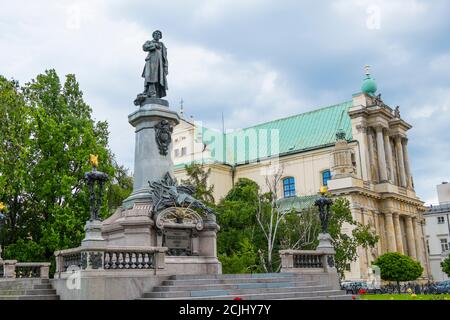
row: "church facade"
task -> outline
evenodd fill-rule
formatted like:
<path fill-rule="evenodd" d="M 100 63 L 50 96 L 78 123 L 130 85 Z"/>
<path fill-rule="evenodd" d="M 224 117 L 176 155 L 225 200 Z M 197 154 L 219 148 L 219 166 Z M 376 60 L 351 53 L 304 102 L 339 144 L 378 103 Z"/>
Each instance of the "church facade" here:
<path fill-rule="evenodd" d="M 350 202 L 354 219 L 363 224 L 368 224 L 381 238 L 374 249 L 359 248 L 357 260 L 348 266 L 346 280 L 368 279 L 371 264 L 380 255 L 386 252 L 400 252 L 418 260 L 424 268 L 423 278 L 429 278 L 429 264 L 424 235 L 424 222 L 423 213 L 426 209 L 415 193 L 408 152 L 408 131 L 412 126 L 402 119 L 398 107 L 394 109 L 384 103 L 380 95 L 376 95 L 376 85 L 367 70 L 361 92 L 352 96 L 351 100 L 309 112 L 225 133 L 206 128 L 200 124 L 183 118 L 174 129 L 172 155 L 175 166 L 175 175 L 179 180 L 187 177 L 183 166 L 193 162 L 202 163 L 211 170 L 209 184 L 214 185 L 215 200 L 224 197 L 238 179 L 244 177 L 256 181 L 264 192 L 268 190 L 266 177 L 274 172 L 274 167 L 282 176 L 277 192 L 282 207 L 289 210 L 293 208 L 299 211 L 313 203 L 321 186 L 326 186 L 333 195 L 346 197 Z M 351 232 L 350 226 L 346 226 L 344 232 Z"/>

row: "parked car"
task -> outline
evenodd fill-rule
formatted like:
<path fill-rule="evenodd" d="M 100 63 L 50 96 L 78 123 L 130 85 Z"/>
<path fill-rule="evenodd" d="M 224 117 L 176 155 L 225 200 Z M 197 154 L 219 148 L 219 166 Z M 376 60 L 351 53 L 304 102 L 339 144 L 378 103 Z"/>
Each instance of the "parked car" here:
<path fill-rule="evenodd" d="M 450 293 L 449 291 L 450 285 L 450 280 L 446 280 L 444 281 L 438 282 L 430 285 L 427 289 L 425 293 L 433 294 L 446 293 Z"/>
<path fill-rule="evenodd" d="M 370 289 L 366 281 L 345 281 L 341 283 L 341 288 L 346 291 L 346 293 L 356 294 L 360 291 L 358 290 L 365 290 L 367 293 Z"/>
<path fill-rule="evenodd" d="M 450 293 L 450 280 L 445 280 L 440 282 L 435 286 L 437 295 L 438 294 L 446 294 Z"/>

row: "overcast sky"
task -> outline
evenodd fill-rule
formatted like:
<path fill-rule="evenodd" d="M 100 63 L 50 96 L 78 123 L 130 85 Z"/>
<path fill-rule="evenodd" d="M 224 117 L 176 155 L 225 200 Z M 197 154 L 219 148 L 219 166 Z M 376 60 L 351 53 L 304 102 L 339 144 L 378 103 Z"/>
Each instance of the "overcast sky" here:
<path fill-rule="evenodd" d="M 393 107 L 400 105 L 402 117 L 414 126 L 409 133 L 410 160 L 417 193 L 427 203 L 437 203 L 435 185 L 450 179 L 450 41 L 448 35 L 450 28 L 450 2 L 443 0 L 352 0 L 316 1 L 211 0 L 149 1 L 128 0 L 46 1 L 0 0 L 0 74 L 25 83 L 46 69 L 55 68 L 61 77 L 69 73 L 75 74 L 97 120 L 107 120 L 110 126 L 110 145 L 119 162 L 132 169 L 134 153 L 134 131 L 127 121 L 127 115 L 134 110 L 133 99 L 143 88 L 141 74 L 145 56 L 142 45 L 156 28 L 162 30 L 164 42 L 168 48 L 169 82 L 168 100 L 173 108 L 178 109 L 180 99 L 184 99 L 185 113 L 211 127 L 221 128 L 221 113 L 225 112 L 225 128 L 238 128 L 350 100 L 353 93 L 359 92 L 364 73 L 363 66 L 369 63 L 384 101 Z"/>

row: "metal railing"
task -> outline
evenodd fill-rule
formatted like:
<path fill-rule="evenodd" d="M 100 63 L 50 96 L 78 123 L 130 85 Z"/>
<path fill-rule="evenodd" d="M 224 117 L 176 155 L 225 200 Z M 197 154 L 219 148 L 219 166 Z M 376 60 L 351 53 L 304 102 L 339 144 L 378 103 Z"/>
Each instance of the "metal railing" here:
<path fill-rule="evenodd" d="M 73 249 L 63 250 L 55 252 L 56 260 L 56 272 L 60 273 L 76 269 L 79 270 L 126 270 L 165 269 L 165 257 L 166 247 L 118 247 L 96 248 L 87 248 L 79 247 Z"/>

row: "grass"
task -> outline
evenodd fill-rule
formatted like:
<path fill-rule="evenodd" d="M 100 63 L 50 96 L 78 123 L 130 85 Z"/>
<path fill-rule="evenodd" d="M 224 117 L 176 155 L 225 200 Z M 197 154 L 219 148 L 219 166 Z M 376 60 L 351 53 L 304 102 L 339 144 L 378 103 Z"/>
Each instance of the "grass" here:
<path fill-rule="evenodd" d="M 410 294 L 366 294 L 362 295 L 359 295 L 359 299 L 362 300 L 449 300 L 450 302 L 450 294 L 438 294 L 440 295 L 428 294 L 427 295 L 421 294 L 416 295 Z"/>

